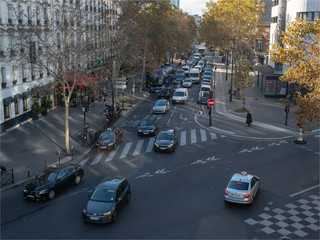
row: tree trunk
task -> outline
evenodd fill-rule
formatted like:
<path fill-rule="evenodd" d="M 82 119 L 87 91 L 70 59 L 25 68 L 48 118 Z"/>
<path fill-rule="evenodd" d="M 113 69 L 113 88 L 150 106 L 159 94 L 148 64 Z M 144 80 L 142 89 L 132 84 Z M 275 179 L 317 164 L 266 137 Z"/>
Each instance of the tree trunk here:
<path fill-rule="evenodd" d="M 68 121 L 69 117 L 69 96 L 68 99 L 65 103 L 65 140 L 66 154 L 69 155 L 70 153 L 70 149 L 69 128 L 69 119 Z"/>

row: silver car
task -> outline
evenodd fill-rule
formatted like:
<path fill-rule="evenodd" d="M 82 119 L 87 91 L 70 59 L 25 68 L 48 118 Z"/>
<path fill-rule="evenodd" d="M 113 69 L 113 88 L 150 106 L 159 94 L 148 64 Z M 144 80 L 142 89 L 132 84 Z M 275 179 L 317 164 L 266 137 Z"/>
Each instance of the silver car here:
<path fill-rule="evenodd" d="M 161 113 L 165 113 L 170 109 L 170 105 L 168 100 L 166 99 L 160 99 L 159 101 L 158 99 L 153 107 L 153 112 L 154 114 Z"/>
<path fill-rule="evenodd" d="M 248 204 L 252 205 L 253 204 L 254 198 L 259 191 L 260 189 L 260 178 L 254 175 L 248 174 L 247 173 L 247 172 L 242 171 L 244 172 L 234 174 L 224 192 L 224 197 L 225 201 L 243 204 Z"/>
<path fill-rule="evenodd" d="M 187 78 L 183 81 L 182 86 L 185 87 L 192 87 L 192 83 L 193 84 L 191 79 L 189 78 Z"/>

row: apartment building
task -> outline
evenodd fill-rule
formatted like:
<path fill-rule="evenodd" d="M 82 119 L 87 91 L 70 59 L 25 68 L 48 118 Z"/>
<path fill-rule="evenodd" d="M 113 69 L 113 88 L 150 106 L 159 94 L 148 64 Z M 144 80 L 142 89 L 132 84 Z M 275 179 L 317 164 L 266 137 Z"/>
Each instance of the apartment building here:
<path fill-rule="evenodd" d="M 290 25 L 294 20 L 295 22 L 296 17 L 300 17 L 304 20 L 313 21 L 320 17 L 320 0 L 272 0 L 272 9 L 271 14 L 272 22 L 270 25 L 270 40 L 269 49 L 272 50 L 274 44 L 280 44 L 281 33 L 286 30 L 286 27 Z M 289 90 L 287 83 L 282 83 L 279 79 L 287 69 L 287 66 L 283 66 L 282 64 L 272 62 L 269 56 L 268 60 L 268 64 L 259 64 L 255 66 L 255 79 L 259 88 L 263 94 L 267 97 L 283 97 L 287 95 Z"/>
<path fill-rule="evenodd" d="M 51 85 L 60 68 L 66 60 L 56 62 L 49 53 L 62 52 L 65 58 L 74 58 L 74 67 L 87 71 L 96 71 L 97 75 L 100 75 L 98 66 L 94 63 L 96 59 L 107 59 L 112 53 L 110 49 L 111 33 L 115 25 L 119 8 L 114 0 L 31 0 L 27 1 L 21 0 L 0 0 L 0 80 L 1 84 L 0 93 L 0 132 L 6 131 L 28 120 L 31 116 L 30 112 L 32 105 L 36 100 L 40 105 L 42 98 L 50 99 L 56 107 L 57 101 L 56 85 Z M 82 58 L 76 57 L 76 46 L 81 40 L 86 48 Z M 73 50 L 61 48 L 63 44 L 73 45 Z M 68 40 L 64 44 L 64 36 L 68 36 Z M 65 56 L 66 51 L 70 51 L 70 56 Z M 84 29 L 80 36 L 79 29 Z"/>

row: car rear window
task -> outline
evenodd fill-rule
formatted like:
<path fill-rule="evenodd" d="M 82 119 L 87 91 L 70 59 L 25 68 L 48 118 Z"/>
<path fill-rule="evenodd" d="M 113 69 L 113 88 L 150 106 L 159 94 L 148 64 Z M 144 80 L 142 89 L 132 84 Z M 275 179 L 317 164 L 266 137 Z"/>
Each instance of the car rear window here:
<path fill-rule="evenodd" d="M 240 190 L 248 190 L 249 184 L 250 183 L 238 181 L 231 181 L 228 186 L 228 188 Z"/>

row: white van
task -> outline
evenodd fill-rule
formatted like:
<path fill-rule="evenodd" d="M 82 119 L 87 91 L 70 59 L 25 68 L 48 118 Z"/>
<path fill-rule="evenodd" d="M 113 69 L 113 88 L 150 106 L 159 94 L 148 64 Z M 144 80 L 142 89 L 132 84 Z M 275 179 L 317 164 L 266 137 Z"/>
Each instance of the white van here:
<path fill-rule="evenodd" d="M 203 84 L 203 86 L 202 84 L 199 91 L 203 91 L 210 92 L 211 90 L 211 89 L 210 85 Z"/>
<path fill-rule="evenodd" d="M 200 70 L 197 68 L 192 68 L 191 70 L 190 68 L 189 75 L 189 76 L 193 83 L 200 83 Z"/>
<path fill-rule="evenodd" d="M 186 65 L 182 67 L 182 69 L 184 72 L 188 72 L 189 70 L 189 66 Z"/>
<path fill-rule="evenodd" d="M 172 97 L 172 104 L 178 103 L 182 103 L 184 104 L 188 99 L 188 89 L 184 88 L 180 88 L 176 89 Z"/>

